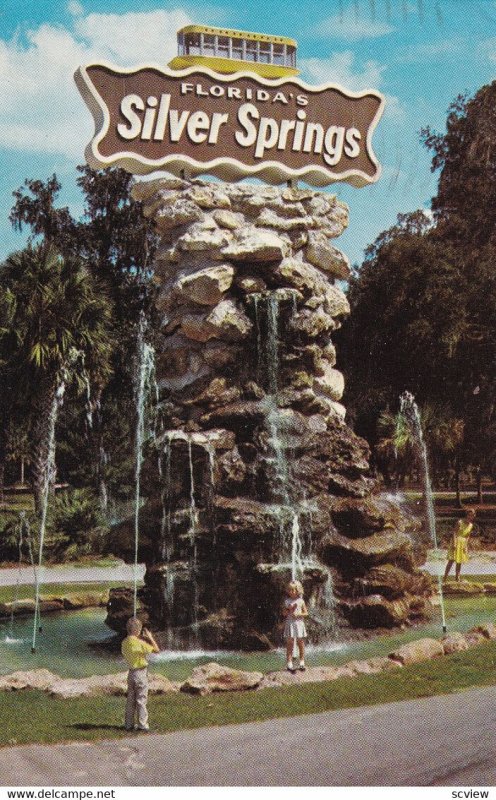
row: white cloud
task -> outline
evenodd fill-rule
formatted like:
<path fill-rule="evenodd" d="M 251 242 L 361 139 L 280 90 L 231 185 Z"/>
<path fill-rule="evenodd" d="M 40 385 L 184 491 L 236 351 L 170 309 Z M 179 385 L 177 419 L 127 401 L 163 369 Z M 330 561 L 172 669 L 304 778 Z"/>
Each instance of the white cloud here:
<path fill-rule="evenodd" d="M 74 83 L 73 74 L 77 67 L 93 61 L 108 60 L 121 67 L 151 61 L 165 65 L 176 54 L 176 30 L 191 21 L 186 13 L 180 10 L 170 12 L 162 11 L 148 13 L 110 14 L 93 14 L 75 18 L 71 29 L 44 24 L 28 32 L 24 41 L 17 36 L 8 41 L 0 40 L 0 84 L 2 88 L 2 102 L 0 106 L 0 147 L 22 151 L 54 153 L 82 161 L 85 147 L 93 134 L 92 119 Z"/>
<path fill-rule="evenodd" d="M 496 63 L 496 37 L 492 37 L 480 43 L 477 49 L 479 55 L 487 59 L 492 63 Z"/>
<path fill-rule="evenodd" d="M 75 28 L 77 35 L 99 52 L 122 66 L 128 66 L 147 61 L 151 61 L 165 65 L 176 53 L 176 31 L 191 21 L 183 10 L 175 10 L 170 12 L 158 11 L 148 13 L 106 14 L 91 14 L 76 21 Z"/>
<path fill-rule="evenodd" d="M 361 91 L 367 89 L 379 89 L 382 82 L 382 76 L 386 67 L 373 60 L 366 61 L 361 68 L 356 66 L 354 53 L 350 50 L 332 54 L 328 59 L 310 58 L 300 60 L 299 65 L 304 79 L 314 83 L 337 83 L 352 91 Z"/>
<path fill-rule="evenodd" d="M 460 50 L 465 46 L 465 40 L 461 37 L 452 37 L 452 38 L 433 42 L 409 46 L 402 48 L 395 53 L 394 60 L 399 63 L 414 63 L 432 61 L 439 59 L 445 60 L 451 57 L 455 58 L 459 56 Z"/>
<path fill-rule="evenodd" d="M 67 10 L 71 15 L 78 16 L 83 14 L 84 12 L 83 6 L 76 0 L 70 0 L 67 4 Z"/>
<path fill-rule="evenodd" d="M 348 12 L 346 15 L 334 15 L 320 21 L 313 27 L 312 31 L 314 35 L 336 38 L 343 38 L 349 41 L 356 41 L 367 38 L 373 38 L 383 36 L 393 32 L 396 29 L 388 23 L 357 17 L 353 14 Z"/>

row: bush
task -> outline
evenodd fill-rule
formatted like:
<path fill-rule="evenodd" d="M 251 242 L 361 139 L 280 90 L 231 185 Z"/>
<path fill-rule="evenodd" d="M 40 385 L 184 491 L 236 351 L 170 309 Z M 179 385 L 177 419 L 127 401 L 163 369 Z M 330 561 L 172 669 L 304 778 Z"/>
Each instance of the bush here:
<path fill-rule="evenodd" d="M 74 560 L 82 556 L 99 554 L 103 551 L 107 536 L 108 528 L 105 518 L 100 508 L 98 499 L 93 492 L 87 489 L 71 489 L 55 496 L 51 501 L 49 508 L 47 547 L 47 555 L 53 560 Z"/>

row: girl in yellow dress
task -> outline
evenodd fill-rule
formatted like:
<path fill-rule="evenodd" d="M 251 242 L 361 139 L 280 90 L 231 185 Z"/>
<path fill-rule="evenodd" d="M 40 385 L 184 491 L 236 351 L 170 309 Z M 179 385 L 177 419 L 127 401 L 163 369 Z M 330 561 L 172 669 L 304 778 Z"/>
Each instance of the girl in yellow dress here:
<path fill-rule="evenodd" d="M 468 539 L 472 531 L 476 513 L 475 509 L 470 509 L 466 511 L 465 520 L 459 520 L 448 548 L 448 552 L 447 556 L 448 560 L 445 571 L 444 580 L 446 580 L 454 562 L 455 564 L 455 580 L 459 581 L 460 577 L 461 565 L 468 561 Z"/>

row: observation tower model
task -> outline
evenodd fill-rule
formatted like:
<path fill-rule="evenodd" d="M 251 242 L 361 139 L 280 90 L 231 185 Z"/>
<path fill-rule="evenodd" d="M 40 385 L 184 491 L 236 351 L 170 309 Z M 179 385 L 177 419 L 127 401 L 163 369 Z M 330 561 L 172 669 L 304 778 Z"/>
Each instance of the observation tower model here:
<path fill-rule="evenodd" d="M 177 31 L 178 54 L 168 65 L 170 69 L 180 70 L 195 66 L 207 67 L 218 73 L 229 74 L 247 70 L 268 79 L 277 79 L 299 75 L 299 71 L 296 67 L 296 54 L 297 44 L 294 39 L 278 36 L 199 25 L 188 25 Z"/>

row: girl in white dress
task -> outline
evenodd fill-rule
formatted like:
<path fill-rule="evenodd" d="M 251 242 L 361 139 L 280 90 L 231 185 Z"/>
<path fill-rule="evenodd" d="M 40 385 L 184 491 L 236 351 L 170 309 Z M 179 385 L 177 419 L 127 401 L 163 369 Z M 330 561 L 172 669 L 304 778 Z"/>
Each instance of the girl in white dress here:
<path fill-rule="evenodd" d="M 307 635 L 304 620 L 308 613 L 303 597 L 303 587 L 300 581 L 293 581 L 288 584 L 287 591 L 287 596 L 283 606 L 283 615 L 285 619 L 284 636 L 286 641 L 287 669 L 292 673 L 296 672 L 296 668 L 293 664 L 293 651 L 295 639 L 297 643 L 299 654 L 299 668 L 302 672 L 306 669 L 305 664 L 305 639 Z"/>

